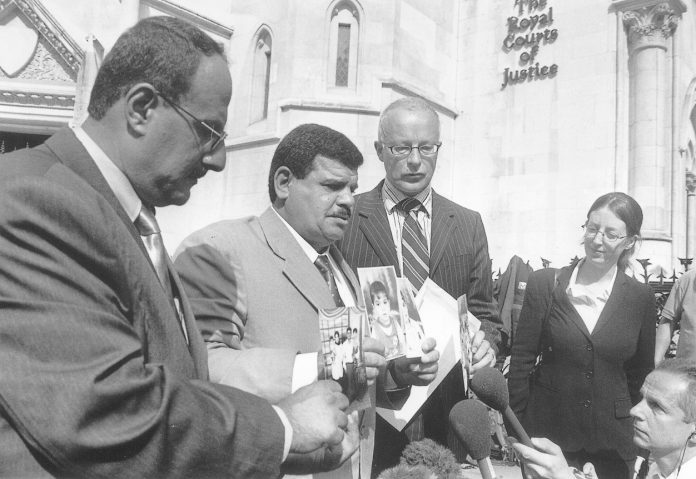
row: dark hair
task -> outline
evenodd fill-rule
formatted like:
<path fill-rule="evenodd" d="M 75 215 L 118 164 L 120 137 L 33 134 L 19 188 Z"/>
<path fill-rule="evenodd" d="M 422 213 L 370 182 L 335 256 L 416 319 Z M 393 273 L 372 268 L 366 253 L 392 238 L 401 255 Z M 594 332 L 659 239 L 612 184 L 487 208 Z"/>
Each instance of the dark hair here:
<path fill-rule="evenodd" d="M 377 295 L 377 294 L 382 293 L 388 297 L 388 293 L 386 288 L 384 284 L 380 281 L 375 281 L 370 284 L 369 289 L 370 296 L 372 303 Z"/>
<path fill-rule="evenodd" d="M 197 71 L 202 55 L 208 56 L 219 55 L 224 59 L 223 47 L 198 28 L 178 18 L 165 16 L 157 16 L 143 19 L 120 36 L 104 60 L 99 70 L 92 90 L 88 111 L 93 118 L 100 120 L 106 113 L 133 85 L 143 82 L 149 83 L 164 95 L 176 102 L 190 90 L 192 78 Z"/>
<path fill-rule="evenodd" d="M 303 124 L 290 131 L 281 141 L 276 149 L 272 159 L 268 182 L 270 201 L 274 203 L 277 197 L 274 184 L 275 173 L 281 167 L 287 167 L 295 177 L 302 179 L 312 170 L 315 157 L 320 155 L 339 162 L 349 168 L 356 170 L 363 162 L 362 155 L 356 146 L 343 134 L 328 127 L 316 124 Z"/>
<path fill-rule="evenodd" d="M 677 397 L 677 401 L 680 408 L 684 413 L 686 422 L 696 422 L 696 361 L 680 358 L 673 358 L 662 361 L 654 370 L 654 372 L 660 371 L 668 373 L 678 377 L 684 381 L 686 386 L 684 390 L 680 392 Z"/>
<path fill-rule="evenodd" d="M 621 192 L 610 192 L 599 197 L 594 202 L 588 211 L 587 216 L 588 221 L 591 213 L 600 209 L 606 207 L 621 220 L 625 223 L 627 235 L 640 237 L 640 231 L 643 219 L 643 213 L 639 204 L 630 196 Z M 635 252 L 635 242 L 632 247 L 622 252 L 619 258 L 618 263 L 621 268 L 627 268 L 630 256 Z"/>

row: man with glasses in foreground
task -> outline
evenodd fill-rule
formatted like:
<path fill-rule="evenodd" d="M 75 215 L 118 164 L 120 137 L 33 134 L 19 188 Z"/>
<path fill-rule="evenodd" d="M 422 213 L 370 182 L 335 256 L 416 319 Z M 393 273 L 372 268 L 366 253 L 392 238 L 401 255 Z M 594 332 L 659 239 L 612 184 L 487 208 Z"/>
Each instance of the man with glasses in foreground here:
<path fill-rule="evenodd" d="M 696 477 L 696 361 L 681 359 L 668 359 L 661 363 L 647 377 L 641 389 L 642 399 L 630 411 L 633 421 L 633 441 L 635 445 L 650 452 L 650 466 L 646 477 L 634 472 L 632 478 L 645 477 L 649 479 L 684 479 Z M 520 459 L 526 465 L 528 478 L 555 479 L 571 479 L 597 477 L 593 474 L 581 474 L 569 466 L 559 446 L 545 438 L 533 438 L 534 449 L 518 443 L 514 445 Z M 588 462 L 583 469 L 587 473 L 593 469 Z M 612 479 L 600 475 L 598 479 Z"/>
<path fill-rule="evenodd" d="M 0 364 L 0 477 L 8 477 L 255 478 L 277 477 L 286 466 L 297 470 L 297 459 L 308 454 L 316 461 L 302 472 L 339 466 L 355 449 L 359 432 L 344 413 L 349 403 L 336 384 L 324 380 L 301 389 L 272 406 L 263 399 L 237 389 L 208 382 L 207 355 L 187 299 L 165 250 L 153 208 L 186 203 L 193 185 L 209 170 L 220 171 L 225 166 L 224 131 L 232 81 L 222 47 L 196 27 L 173 17 L 151 17 L 140 22 L 117 39 L 97 75 L 88 110 L 90 115 L 81 128 L 61 130 L 39 147 L 0 156 Z"/>
<path fill-rule="evenodd" d="M 485 231 L 479 214 L 454 203 L 433 191 L 431 184 L 441 143 L 439 117 L 433 108 L 423 99 L 407 97 L 395 101 L 384 110 L 379 119 L 378 139 L 374 144 L 379 160 L 384 164 L 386 178 L 371 191 L 356 196 L 355 209 L 339 248 L 352 268 L 393 265 L 399 275 L 408 278 L 417 291 L 428 276 L 455 299 L 466 293 L 469 310 L 482 322 L 482 331 L 474 339 L 473 370 L 495 365 L 495 350 L 500 340 L 499 317 L 492 296 L 491 268 Z M 377 422 L 374 473 L 397 464 L 403 447 L 410 441 L 429 437 L 443 444 L 447 444 L 448 416 L 451 407 L 465 396 L 461 366 L 456 366 L 424 405 L 421 414 L 401 433 L 379 417 Z M 450 436 L 450 447 L 461 451 L 455 438 Z M 409 386 L 396 384 L 395 389 Z"/>

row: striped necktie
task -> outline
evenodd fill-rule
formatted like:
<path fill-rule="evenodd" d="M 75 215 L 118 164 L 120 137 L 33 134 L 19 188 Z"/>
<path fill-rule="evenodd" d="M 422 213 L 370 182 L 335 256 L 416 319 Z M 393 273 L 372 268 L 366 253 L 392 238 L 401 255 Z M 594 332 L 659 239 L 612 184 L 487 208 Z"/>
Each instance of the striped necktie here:
<path fill-rule="evenodd" d="M 426 239 L 422 230 L 416 219 L 417 214 L 422 205 L 420 201 L 414 198 L 406 198 L 398 203 L 396 207 L 406 214 L 402 230 L 402 276 L 407 278 L 415 289 L 419 290 L 428 276 L 429 272 L 429 253 Z"/>
<path fill-rule="evenodd" d="M 344 304 L 340 296 L 333 272 L 330 265 L 328 257 L 324 254 L 320 254 L 315 261 L 315 265 L 328 285 L 331 294 L 337 307 L 342 307 Z"/>

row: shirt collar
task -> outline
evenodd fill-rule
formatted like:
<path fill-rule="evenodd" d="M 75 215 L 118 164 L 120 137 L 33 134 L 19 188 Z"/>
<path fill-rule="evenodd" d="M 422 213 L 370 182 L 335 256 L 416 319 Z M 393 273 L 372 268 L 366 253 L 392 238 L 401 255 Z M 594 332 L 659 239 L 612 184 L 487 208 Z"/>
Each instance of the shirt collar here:
<path fill-rule="evenodd" d="M 618 269 L 617 265 L 614 265 L 610 275 L 605 275 L 603 280 L 591 285 L 577 285 L 577 278 L 578 272 L 585 260 L 584 257 L 576 266 L 573 270 L 566 289 L 566 293 L 574 297 L 587 296 L 593 296 L 596 298 L 605 300 L 610 296 L 612 288 L 617 276 Z"/>
<path fill-rule="evenodd" d="M 312 263 L 314 263 L 320 254 L 298 233 L 296 231 L 276 210 L 273 206 L 272 209 L 281 221 L 288 229 L 299 245 L 303 251 L 305 253 Z M 328 249 L 324 253 L 328 253 Z"/>
<path fill-rule="evenodd" d="M 384 204 L 387 211 L 391 214 L 398 203 L 408 196 L 397 189 L 385 178 L 381 191 Z M 429 184 L 425 189 L 416 195 L 415 198 L 421 202 L 429 218 L 432 216 L 432 188 Z"/>
<path fill-rule="evenodd" d="M 141 210 L 142 206 L 142 202 L 136 193 L 127 177 L 85 131 L 81 127 L 77 126 L 73 128 L 74 134 L 87 151 L 93 160 L 131 221 L 135 221 Z"/>

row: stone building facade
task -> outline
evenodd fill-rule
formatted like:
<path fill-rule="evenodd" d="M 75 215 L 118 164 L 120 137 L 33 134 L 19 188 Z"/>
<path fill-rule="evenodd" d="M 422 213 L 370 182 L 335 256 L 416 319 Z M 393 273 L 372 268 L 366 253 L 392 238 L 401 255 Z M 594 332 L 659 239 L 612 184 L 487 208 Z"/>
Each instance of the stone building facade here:
<path fill-rule="evenodd" d="M 206 175 L 183 208 L 164 208 L 158 215 L 171 251 L 187 233 L 217 219 L 260 213 L 267 205 L 267 172 L 276 142 L 295 125 L 308 122 L 322 123 L 347 134 L 366 156 L 360 175 L 360 192 L 372 188 L 384 173 L 373 149 L 380 109 L 402 95 L 418 95 L 429 101 L 441 115 L 443 144 L 433 185 L 439 192 L 483 214 L 495 268 L 503 268 L 514 253 L 540 267 L 542 257 L 558 267 L 582 252 L 579 243 L 587 208 L 598 195 L 614 190 L 625 191 L 637 198 L 645 211 L 644 240 L 637 258 L 651 258 L 652 268 L 681 269 L 679 259 L 696 257 L 696 2 L 683 0 L 359 0 L 176 0 L 0 0 L 0 42 L 17 46 L 0 53 L 0 140 L 32 144 L 65 124 L 81 121 L 96 67 L 122 30 L 141 18 L 158 14 L 179 16 L 193 22 L 226 46 L 234 87 L 228 122 L 227 167 L 223 173 Z"/>

